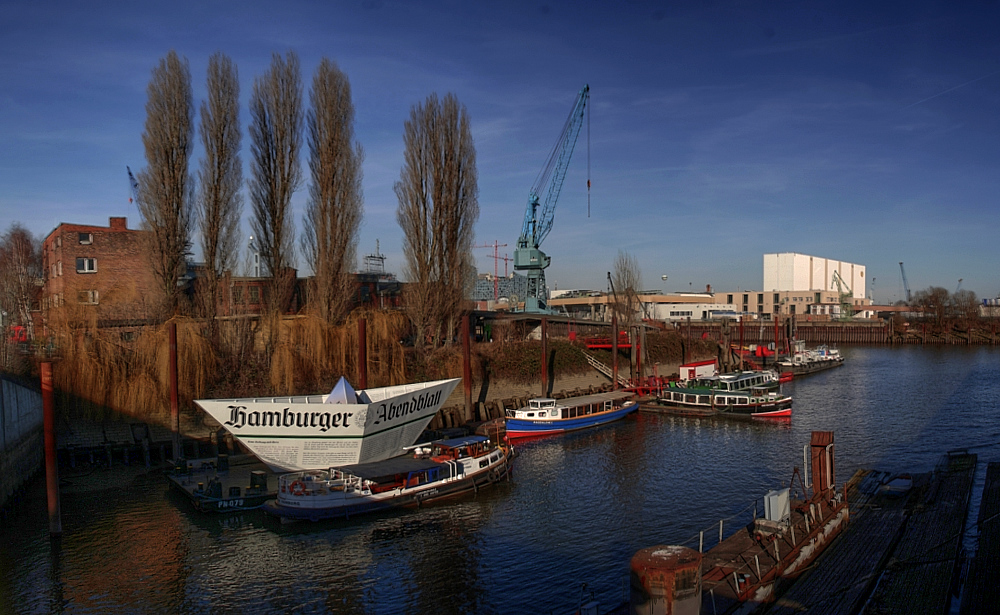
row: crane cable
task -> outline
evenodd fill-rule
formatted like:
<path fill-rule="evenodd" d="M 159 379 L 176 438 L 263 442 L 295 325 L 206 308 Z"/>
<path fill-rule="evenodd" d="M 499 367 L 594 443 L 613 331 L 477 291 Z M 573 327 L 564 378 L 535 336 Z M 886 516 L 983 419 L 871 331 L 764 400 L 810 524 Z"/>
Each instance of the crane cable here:
<path fill-rule="evenodd" d="M 591 114 L 588 107 L 586 110 L 587 118 L 587 192 L 588 214 L 588 218 L 590 218 L 591 209 L 590 200 L 591 178 L 590 147 L 590 120 Z"/>

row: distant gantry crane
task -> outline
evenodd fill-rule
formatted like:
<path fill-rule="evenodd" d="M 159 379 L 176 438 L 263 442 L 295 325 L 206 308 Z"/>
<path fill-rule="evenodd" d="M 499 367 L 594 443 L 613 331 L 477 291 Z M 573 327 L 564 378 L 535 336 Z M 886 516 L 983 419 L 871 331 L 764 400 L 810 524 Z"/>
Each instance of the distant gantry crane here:
<path fill-rule="evenodd" d="M 551 229 L 556 205 L 566 173 L 582 124 L 584 111 L 589 98 L 589 86 L 585 85 L 579 93 L 575 103 L 552 152 L 530 191 L 521 233 L 514 252 L 514 270 L 523 272 L 528 281 L 522 312 L 545 314 L 552 313 L 547 306 L 547 290 L 544 271 L 551 262 L 551 258 L 540 250 L 540 245 Z"/>

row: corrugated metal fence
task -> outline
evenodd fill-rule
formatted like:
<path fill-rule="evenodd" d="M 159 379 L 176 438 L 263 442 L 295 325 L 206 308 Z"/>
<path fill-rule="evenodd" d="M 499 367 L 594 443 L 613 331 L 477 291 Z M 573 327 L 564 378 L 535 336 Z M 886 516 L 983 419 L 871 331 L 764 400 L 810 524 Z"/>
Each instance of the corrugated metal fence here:
<path fill-rule="evenodd" d="M 0 375 L 0 452 L 4 452 L 20 443 L 24 438 L 43 426 L 43 409 L 41 392 L 17 383 Z"/>

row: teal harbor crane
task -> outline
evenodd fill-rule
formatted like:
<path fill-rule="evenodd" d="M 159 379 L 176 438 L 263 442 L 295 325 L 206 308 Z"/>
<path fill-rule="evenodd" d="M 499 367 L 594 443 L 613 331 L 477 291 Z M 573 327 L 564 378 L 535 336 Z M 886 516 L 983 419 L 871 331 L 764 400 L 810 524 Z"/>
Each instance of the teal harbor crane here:
<path fill-rule="evenodd" d="M 544 271 L 552 260 L 539 248 L 542 242 L 552 228 L 555 209 L 571 157 L 582 126 L 584 110 L 589 99 L 589 85 L 585 85 L 579 93 L 573 108 L 564 126 L 561 134 L 546 163 L 531 189 L 521 233 L 514 252 L 514 270 L 523 272 L 528 282 L 522 312 L 528 313 L 547 314 L 552 312 L 547 305 L 548 294 Z"/>

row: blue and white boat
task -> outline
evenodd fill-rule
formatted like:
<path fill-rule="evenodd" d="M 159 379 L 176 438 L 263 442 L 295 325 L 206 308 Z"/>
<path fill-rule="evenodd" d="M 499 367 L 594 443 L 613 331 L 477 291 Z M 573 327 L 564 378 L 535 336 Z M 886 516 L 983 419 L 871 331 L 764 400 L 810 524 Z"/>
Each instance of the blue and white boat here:
<path fill-rule="evenodd" d="M 597 426 L 618 420 L 638 409 L 639 404 L 620 392 L 596 394 L 559 400 L 551 398 L 538 398 L 530 399 L 526 407 L 506 410 L 506 437 L 512 439 L 555 434 Z"/>

